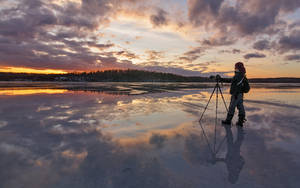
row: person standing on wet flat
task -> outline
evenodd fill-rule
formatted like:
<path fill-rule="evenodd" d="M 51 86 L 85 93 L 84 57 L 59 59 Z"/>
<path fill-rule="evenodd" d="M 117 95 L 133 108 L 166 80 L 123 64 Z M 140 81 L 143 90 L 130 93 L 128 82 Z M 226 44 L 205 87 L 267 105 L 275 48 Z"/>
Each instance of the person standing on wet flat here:
<path fill-rule="evenodd" d="M 245 121 L 245 117 L 246 115 L 243 103 L 244 92 L 245 93 L 249 92 L 250 88 L 249 83 L 246 77 L 246 70 L 243 63 L 239 62 L 235 64 L 235 72 L 234 76 L 231 80 L 231 85 L 230 89 L 231 99 L 229 109 L 227 115 L 226 120 L 222 120 L 223 125 L 224 124 L 231 125 L 231 122 L 235 112 L 235 109 L 237 106 L 239 113 L 238 115 L 239 117 L 237 124 L 237 125 L 242 126 Z"/>

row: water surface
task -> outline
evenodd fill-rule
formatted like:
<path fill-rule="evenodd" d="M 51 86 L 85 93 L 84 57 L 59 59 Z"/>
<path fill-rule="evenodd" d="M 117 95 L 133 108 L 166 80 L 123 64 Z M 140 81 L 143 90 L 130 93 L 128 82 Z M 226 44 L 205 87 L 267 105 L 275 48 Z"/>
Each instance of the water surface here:
<path fill-rule="evenodd" d="M 19 83 L 9 87 L 1 84 L 0 95 L 0 186 L 6 188 L 23 187 L 158 187 L 299 187 L 300 158 L 300 89 L 296 87 L 280 87 L 270 84 L 265 87 L 255 87 L 245 97 L 245 106 L 248 120 L 243 128 L 222 126 L 220 122 L 227 114 L 220 94 L 218 98 L 218 112 L 216 121 L 216 99 L 214 95 L 200 125 L 198 121 L 211 94 L 212 88 L 187 87 L 175 88 L 167 84 L 163 87 L 146 86 L 138 83 L 122 84 L 115 84 L 112 90 L 94 88 L 111 88 L 111 84 L 97 83 L 93 87 L 89 85 L 70 87 L 63 84 L 40 84 L 33 87 L 31 82 L 25 88 Z M 228 87 L 222 88 L 226 102 L 229 103 Z"/>

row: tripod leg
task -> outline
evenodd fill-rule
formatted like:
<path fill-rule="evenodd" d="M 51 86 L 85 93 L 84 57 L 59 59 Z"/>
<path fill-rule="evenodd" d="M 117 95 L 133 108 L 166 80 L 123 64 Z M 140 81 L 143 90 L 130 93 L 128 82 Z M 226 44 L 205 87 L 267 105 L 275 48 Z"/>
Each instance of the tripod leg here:
<path fill-rule="evenodd" d="M 215 149 L 216 145 L 216 140 L 217 128 L 216 130 L 217 124 L 217 120 L 218 106 L 218 89 L 217 87 L 216 94 L 216 107 L 215 122 L 215 127 L 214 134 L 215 132 L 214 139 L 214 152 L 216 151 L 216 147 Z M 218 87 L 218 82 L 217 85 Z"/>
<path fill-rule="evenodd" d="M 199 120 L 199 123 L 201 121 L 205 112 L 207 108 L 214 93 L 217 87 L 217 84 L 214 88 L 213 92 L 212 92 L 208 102 Z"/>
<path fill-rule="evenodd" d="M 221 89 L 219 85 L 218 88 L 219 90 L 223 101 L 227 112 L 228 112 L 228 110 L 224 97 Z"/>

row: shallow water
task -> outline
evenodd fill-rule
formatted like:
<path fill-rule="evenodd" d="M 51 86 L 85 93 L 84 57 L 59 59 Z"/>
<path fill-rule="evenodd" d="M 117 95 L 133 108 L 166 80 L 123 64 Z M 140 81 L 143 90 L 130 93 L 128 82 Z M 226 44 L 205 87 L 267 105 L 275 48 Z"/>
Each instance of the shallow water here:
<path fill-rule="evenodd" d="M 300 88 L 296 87 L 281 88 L 271 84 L 254 88 L 245 97 L 245 103 L 247 118 L 244 128 L 232 127 L 222 127 L 220 121 L 227 115 L 221 96 L 218 94 L 218 110 L 216 122 L 216 99 L 214 95 L 200 125 L 198 121 L 211 94 L 212 88 L 197 89 L 185 87 L 180 90 L 164 86 L 164 90 L 151 91 L 140 84 L 116 84 L 114 89 L 97 92 L 74 90 L 62 84 L 54 87 L 46 85 L 19 87 L 0 87 L 0 187 L 76 187 L 202 187 L 300 187 L 300 159 Z M 228 87 L 222 88 L 226 102 L 229 103 Z M 112 86 L 101 83 L 103 87 L 108 88 Z M 116 88 L 124 92 L 117 92 Z"/>

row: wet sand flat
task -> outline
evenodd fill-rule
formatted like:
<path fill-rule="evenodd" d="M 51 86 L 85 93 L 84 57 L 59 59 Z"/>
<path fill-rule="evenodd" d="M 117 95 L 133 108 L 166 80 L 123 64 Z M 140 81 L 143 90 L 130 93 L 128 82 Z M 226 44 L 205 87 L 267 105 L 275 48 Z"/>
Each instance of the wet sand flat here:
<path fill-rule="evenodd" d="M 0 187 L 59 187 L 185 187 L 258 187 L 300 187 L 300 155 L 300 89 L 298 85 L 270 84 L 266 85 L 258 84 L 245 96 L 245 106 L 248 119 L 243 128 L 222 126 L 220 121 L 227 115 L 220 94 L 218 98 L 218 111 L 216 120 L 216 99 L 214 95 L 200 124 L 198 121 L 213 89 L 214 83 L 163 83 L 159 84 L 145 83 L 16 83 L 0 83 Z M 222 88 L 227 105 L 229 104 L 228 84 Z"/>

